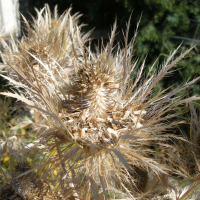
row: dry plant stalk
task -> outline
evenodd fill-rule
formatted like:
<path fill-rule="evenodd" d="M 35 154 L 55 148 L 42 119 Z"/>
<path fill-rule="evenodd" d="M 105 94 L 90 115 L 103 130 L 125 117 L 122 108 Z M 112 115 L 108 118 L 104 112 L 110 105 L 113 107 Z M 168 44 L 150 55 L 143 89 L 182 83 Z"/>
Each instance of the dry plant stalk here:
<path fill-rule="evenodd" d="M 164 174 L 173 173 L 185 176 L 181 158 L 171 152 L 177 147 L 174 143 L 169 141 L 186 140 L 166 132 L 178 123 L 173 119 L 177 114 L 173 111 L 184 104 L 200 98 L 195 96 L 183 99 L 176 95 L 199 79 L 199 77 L 171 91 L 167 89 L 153 97 L 153 90 L 161 79 L 173 72 L 174 67 L 193 47 L 173 59 L 180 46 L 170 55 L 157 73 L 153 73 L 154 69 L 154 64 L 146 76 L 142 75 L 145 64 L 144 60 L 136 76 L 132 78 L 137 61 L 133 61 L 133 50 L 137 29 L 133 39 L 128 43 L 128 35 L 130 24 L 130 18 L 127 27 L 125 41 L 125 49 L 120 49 L 117 45 L 113 53 L 113 46 L 117 25 L 115 21 L 109 43 L 93 52 L 85 44 L 89 34 L 83 35 L 80 31 L 81 25 L 77 26 L 78 15 L 70 16 L 70 9 L 59 18 L 56 9 L 53 19 L 47 5 L 40 11 L 36 11 L 38 15 L 32 26 L 24 19 L 28 33 L 17 45 L 13 42 L 10 48 L 4 43 L 5 50 L 2 54 L 5 64 L 12 68 L 12 72 L 5 76 L 1 75 L 11 83 L 18 93 L 0 93 L 15 98 L 25 103 L 28 107 L 38 110 L 47 120 L 48 127 L 35 142 L 27 146 L 18 153 L 43 149 L 50 151 L 56 148 L 60 153 L 45 160 L 40 167 L 51 165 L 53 170 L 62 164 L 63 168 L 60 172 L 61 193 L 66 197 L 74 192 L 80 195 L 82 186 L 86 187 L 84 199 L 88 199 L 92 191 L 93 199 L 98 199 L 103 195 L 107 200 L 107 193 L 112 192 L 126 198 L 145 198 L 145 194 L 149 195 L 152 188 L 147 183 L 152 181 L 151 177 L 160 177 Z M 157 153 L 153 145 L 159 146 L 164 153 Z"/>

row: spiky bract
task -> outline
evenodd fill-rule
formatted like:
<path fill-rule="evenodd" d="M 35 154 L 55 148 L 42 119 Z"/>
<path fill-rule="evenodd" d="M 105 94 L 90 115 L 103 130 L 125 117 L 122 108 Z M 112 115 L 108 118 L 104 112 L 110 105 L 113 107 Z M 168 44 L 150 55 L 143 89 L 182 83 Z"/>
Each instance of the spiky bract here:
<path fill-rule="evenodd" d="M 80 29 L 81 29 L 83 25 L 78 25 L 78 20 L 81 15 L 77 13 L 71 16 L 71 8 L 69 9 L 59 17 L 57 13 L 57 8 L 56 6 L 53 17 L 47 4 L 41 11 L 36 10 L 37 14 L 37 18 L 31 17 L 34 19 L 32 24 L 28 23 L 24 17 L 22 16 L 24 20 L 25 28 L 27 35 L 24 35 L 20 41 L 15 42 L 13 38 L 10 46 L 6 42 L 2 42 L 4 49 L 4 53 L 2 53 L 2 57 L 5 64 L 11 65 L 16 67 L 20 71 L 24 73 L 24 75 L 28 77 L 29 81 L 36 84 L 38 80 L 47 86 L 51 87 L 57 82 L 60 84 L 61 73 L 64 81 L 69 82 L 69 77 L 74 73 L 73 62 L 74 56 L 78 57 L 80 55 L 79 46 L 79 41 L 83 42 L 84 45 L 90 33 L 84 34 L 80 33 Z M 42 85 L 39 87 L 43 87 Z"/>

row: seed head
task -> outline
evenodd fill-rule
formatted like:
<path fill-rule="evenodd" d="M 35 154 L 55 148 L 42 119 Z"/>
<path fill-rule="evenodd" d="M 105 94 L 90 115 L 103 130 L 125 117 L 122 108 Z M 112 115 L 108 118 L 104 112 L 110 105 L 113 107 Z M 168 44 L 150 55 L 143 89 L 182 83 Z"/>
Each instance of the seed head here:
<path fill-rule="evenodd" d="M 37 141 L 26 146 L 25 150 L 32 151 L 44 148 L 51 150 L 56 148 L 59 153 L 46 160 L 46 165 L 52 164 L 52 170 L 62 164 L 62 172 L 60 182 L 64 184 L 62 191 L 73 191 L 85 186 L 85 198 L 91 190 L 95 198 L 109 191 L 129 196 L 133 198 L 142 192 L 139 179 L 141 174 L 142 180 L 148 180 L 148 172 L 159 175 L 166 174 L 170 171 L 176 173 L 183 173 L 179 158 L 170 152 L 176 147 L 168 141 L 178 137 L 165 133 L 178 123 L 172 119 L 177 115 L 173 112 L 178 106 L 196 99 L 196 97 L 181 100 L 176 94 L 194 83 L 198 78 L 172 91 L 165 90 L 154 96 L 153 91 L 159 81 L 171 72 L 173 68 L 192 48 L 183 53 L 176 59 L 172 60 L 179 47 L 171 54 L 158 72 L 153 74 L 154 65 L 146 76 L 142 75 L 145 64 L 145 59 L 138 72 L 134 72 L 137 61 L 133 60 L 133 50 L 135 37 L 127 44 L 130 19 L 128 23 L 124 50 L 116 46 L 113 53 L 113 45 L 116 27 L 115 22 L 111 36 L 110 41 L 105 48 L 101 47 L 101 51 L 92 52 L 90 47 L 86 47 L 84 37 L 80 37 L 80 29 L 76 26 L 72 26 L 73 18 L 66 12 L 53 27 L 51 23 L 47 5 L 38 15 L 38 19 L 34 21 L 33 29 L 28 28 L 29 32 L 33 33 L 23 39 L 19 44 L 19 49 L 16 62 L 10 64 L 18 76 L 18 82 L 8 77 L 6 78 L 14 84 L 21 95 L 8 93 L 1 93 L 17 98 L 42 113 L 47 120 L 46 129 Z M 157 156 L 156 146 L 161 147 L 164 153 Z M 74 72 L 68 81 L 69 74 L 65 70 L 70 68 Z M 71 181 L 64 182 L 68 177 L 71 172 Z M 69 22 L 69 29 L 63 29 L 67 22 Z M 43 28 L 44 24 L 48 28 L 47 34 Z M 35 44 L 30 41 L 36 40 Z"/>

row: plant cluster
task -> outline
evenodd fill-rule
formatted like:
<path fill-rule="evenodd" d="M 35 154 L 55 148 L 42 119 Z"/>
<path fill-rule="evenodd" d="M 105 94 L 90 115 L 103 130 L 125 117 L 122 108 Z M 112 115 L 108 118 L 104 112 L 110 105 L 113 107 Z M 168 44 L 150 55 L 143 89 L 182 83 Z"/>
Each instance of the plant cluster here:
<path fill-rule="evenodd" d="M 175 65 L 191 51 L 194 46 L 174 58 L 180 47 L 170 54 L 158 71 L 154 70 L 155 66 L 152 66 L 147 74 L 143 72 L 145 65 L 145 58 L 138 71 L 135 72 L 138 60 L 133 58 L 134 44 L 137 33 L 137 29 L 133 38 L 128 43 L 128 36 L 130 25 L 129 19 L 124 39 L 124 49 L 119 45 L 113 46 L 117 27 L 116 21 L 114 24 L 109 42 L 98 46 L 95 51 L 91 50 L 89 33 L 82 33 L 81 29 L 83 25 L 78 24 L 79 14 L 71 15 L 70 9 L 58 17 L 56 6 L 53 16 L 47 4 L 41 11 L 37 10 L 37 18 L 33 18 L 32 25 L 23 18 L 28 32 L 18 41 L 13 40 L 10 45 L 3 41 L 2 58 L 7 71 L 7 75 L 2 75 L 13 87 L 13 92 L 1 92 L 2 95 L 16 98 L 21 101 L 21 105 L 39 112 L 44 119 L 39 125 L 40 133 L 35 141 L 28 144 L 21 142 L 13 150 L 6 140 L 1 142 L 1 149 L 8 147 L 12 160 L 10 164 L 11 176 L 6 185 L 1 188 L 0 195 L 7 195 L 6 191 L 12 191 L 12 197 L 7 196 L 4 198 L 33 199 L 162 199 L 185 199 L 190 197 L 191 193 L 197 198 L 195 190 L 200 185 L 199 172 L 199 121 L 192 102 L 200 98 L 195 96 L 185 98 L 178 94 L 187 88 L 199 79 L 199 77 L 182 85 L 171 91 L 169 88 L 155 94 L 156 88 L 161 80 L 172 72 Z M 188 123 L 180 120 L 176 111 L 184 108 L 184 104 L 190 104 L 191 112 L 191 119 L 190 142 L 186 137 L 173 135 L 173 129 L 177 127 L 179 123 Z M 170 178 L 174 180 L 179 179 L 187 176 L 190 185 L 183 189 L 170 182 Z M 32 156 L 31 163 L 25 160 Z M 58 192 L 51 191 L 54 185 Z"/>

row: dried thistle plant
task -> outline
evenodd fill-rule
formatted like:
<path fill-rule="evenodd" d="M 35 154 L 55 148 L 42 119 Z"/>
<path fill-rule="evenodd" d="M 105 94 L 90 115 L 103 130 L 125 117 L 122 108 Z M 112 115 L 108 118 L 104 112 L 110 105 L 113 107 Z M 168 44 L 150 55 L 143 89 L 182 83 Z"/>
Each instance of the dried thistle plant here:
<path fill-rule="evenodd" d="M 178 123 L 173 117 L 177 116 L 175 110 L 184 104 L 200 98 L 194 97 L 183 99 L 176 95 L 199 79 L 199 77 L 179 87 L 171 92 L 167 89 L 154 96 L 154 89 L 161 79 L 173 72 L 173 68 L 193 47 L 173 59 L 179 48 L 172 53 L 157 72 L 153 74 L 154 64 L 146 76 L 142 73 L 145 66 L 145 59 L 136 75 L 132 78 L 137 61 L 133 60 L 134 41 L 138 31 L 128 45 L 128 34 L 130 23 L 130 18 L 127 27 L 124 49 L 113 45 L 117 26 L 115 21 L 109 43 L 93 52 L 85 44 L 86 39 L 82 35 L 78 26 L 73 24 L 76 19 L 67 12 L 59 18 L 55 15 L 53 25 L 47 5 L 42 11 L 38 12 L 38 19 L 34 20 L 33 29 L 25 20 L 29 35 L 20 41 L 16 52 L 11 48 L 3 54 L 4 60 L 14 71 L 17 76 L 14 80 L 11 76 L 3 76 L 17 89 L 18 93 L 0 93 L 19 99 L 29 107 L 38 110 L 47 120 L 46 129 L 35 142 L 27 146 L 18 153 L 43 149 L 50 151 L 56 149 L 58 153 L 44 160 L 40 167 L 51 166 L 45 174 L 61 165 L 61 169 L 58 176 L 62 193 L 65 197 L 72 193 L 74 199 L 79 199 L 83 186 L 85 191 L 84 199 L 89 199 L 91 191 L 95 200 L 103 195 L 106 200 L 106 194 L 111 192 L 124 198 L 142 198 L 152 190 L 153 181 L 151 177 L 156 177 L 171 173 L 184 175 L 185 173 L 180 157 L 172 153 L 176 147 L 173 141 L 186 139 L 167 133 Z M 155 146 L 159 146 L 161 150 L 157 151 Z M 68 68 L 74 73 L 69 74 Z"/>
<path fill-rule="evenodd" d="M 69 81 L 69 77 L 74 73 L 73 63 L 74 55 L 79 56 L 80 54 L 79 49 L 79 39 L 85 44 L 90 33 L 84 34 L 80 34 L 79 30 L 85 25 L 78 25 L 78 20 L 81 15 L 77 13 L 71 16 L 71 8 L 69 9 L 59 17 L 57 11 L 57 5 L 55 8 L 53 17 L 50 11 L 48 5 L 44 5 L 46 6 L 40 11 L 36 10 L 37 14 L 37 18 L 31 17 L 34 19 L 32 24 L 28 23 L 24 17 L 22 16 L 24 20 L 25 28 L 27 32 L 27 35 L 22 37 L 21 41 L 15 41 L 13 37 L 10 45 L 3 41 L 2 42 L 5 51 L 1 55 L 5 65 L 17 66 L 17 70 L 22 71 L 28 78 L 29 76 L 29 81 L 36 82 L 38 79 L 46 85 L 46 87 L 52 87 L 56 81 L 60 87 L 60 81 Z M 16 77 L 17 71 L 14 70 L 13 76 Z M 59 74 L 61 73 L 64 79 L 60 80 L 61 76 Z"/>
<path fill-rule="evenodd" d="M 13 175 L 11 181 L 10 181 L 2 187 L 0 187 L 0 199 L 5 200 L 5 199 L 24 200 L 46 200 L 63 199 L 63 198 L 59 193 L 54 191 L 52 186 L 44 181 L 44 180 L 39 179 L 41 178 L 35 173 L 29 171 L 31 171 L 31 165 L 26 161 L 21 161 L 16 165 L 14 170 L 15 170 Z"/>
<path fill-rule="evenodd" d="M 169 177 L 162 181 L 165 191 L 166 194 L 159 198 L 162 199 L 183 200 L 190 199 L 195 200 L 199 199 L 200 173 L 199 175 L 200 170 L 199 159 L 199 136 L 200 138 L 199 130 L 199 126 L 200 124 L 197 113 L 194 106 L 192 102 L 190 102 L 189 105 L 190 106 L 191 118 L 188 122 L 189 125 L 190 123 L 190 132 L 189 141 L 177 141 L 177 147 L 174 151 L 173 153 L 177 155 L 182 161 L 182 168 L 185 173 L 185 178 L 181 177 L 178 181 L 174 178 L 169 179 Z"/>

